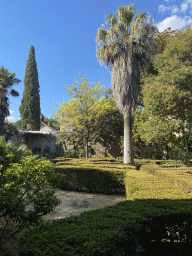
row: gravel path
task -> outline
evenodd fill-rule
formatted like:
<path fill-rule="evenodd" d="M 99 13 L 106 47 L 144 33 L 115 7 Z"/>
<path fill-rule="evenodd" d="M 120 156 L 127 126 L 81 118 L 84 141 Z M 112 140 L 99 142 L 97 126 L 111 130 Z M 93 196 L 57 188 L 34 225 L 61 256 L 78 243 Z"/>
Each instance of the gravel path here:
<path fill-rule="evenodd" d="M 60 218 L 69 217 L 72 215 L 78 215 L 85 211 L 88 211 L 105 207 L 106 206 L 115 204 L 119 202 L 126 201 L 126 196 L 122 195 L 111 195 L 95 194 L 80 192 L 69 191 L 57 189 L 55 195 L 62 200 L 62 203 L 55 208 L 54 212 L 49 213 L 48 215 L 43 217 L 43 218 L 47 220 Z"/>

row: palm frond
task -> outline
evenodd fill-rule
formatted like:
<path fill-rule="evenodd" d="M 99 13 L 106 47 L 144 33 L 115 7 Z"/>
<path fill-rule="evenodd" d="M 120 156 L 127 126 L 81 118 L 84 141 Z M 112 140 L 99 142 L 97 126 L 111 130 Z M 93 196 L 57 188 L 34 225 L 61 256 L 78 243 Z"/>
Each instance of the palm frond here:
<path fill-rule="evenodd" d="M 121 48 L 122 46 L 119 41 L 116 41 L 108 45 L 106 45 L 100 48 L 97 48 L 97 56 L 101 64 L 106 64 L 107 67 L 111 66 L 116 56 L 118 56 L 121 51 Z"/>
<path fill-rule="evenodd" d="M 128 30 L 131 22 L 135 14 L 136 10 L 135 5 L 133 4 L 128 5 L 130 6 L 122 6 L 117 9 L 118 13 L 119 22 L 123 23 L 126 27 L 127 32 L 128 34 Z"/>
<path fill-rule="evenodd" d="M 96 35 L 102 40 L 102 46 L 99 40 L 96 40 L 100 43 L 101 47 L 97 47 L 97 57 L 100 63 L 105 65 L 113 69 L 115 61 L 117 65 L 120 56 L 123 58 L 125 63 L 127 62 L 127 58 L 134 58 L 134 66 L 137 62 L 138 67 L 136 70 L 139 72 L 138 75 L 142 73 L 144 69 L 148 64 L 150 59 L 151 54 L 155 52 L 156 49 L 154 39 L 154 35 L 158 30 L 154 23 L 152 24 L 148 24 L 150 21 L 150 16 L 147 17 L 147 12 L 141 12 L 134 17 L 136 11 L 134 3 L 127 6 L 122 6 L 118 8 L 118 16 L 111 14 L 107 16 L 106 20 L 109 25 L 106 30 L 102 29 L 100 36 Z M 127 55 L 128 51 L 130 53 Z"/>
<path fill-rule="evenodd" d="M 117 32 L 116 26 L 109 31 L 107 31 L 106 40 L 108 44 L 115 42 L 119 37 L 118 30 Z"/>
<path fill-rule="evenodd" d="M 140 37 L 143 31 L 143 29 L 147 22 L 147 20 L 146 16 L 147 12 L 140 12 L 134 19 L 131 25 L 130 32 L 132 35 L 133 36 L 137 38 L 138 37 Z"/>
<path fill-rule="evenodd" d="M 110 26 L 111 28 L 115 26 L 117 23 L 117 18 L 114 14 L 110 13 L 112 14 L 107 15 L 105 19 L 108 24 L 110 24 Z"/>
<path fill-rule="evenodd" d="M 102 45 L 103 45 L 107 42 L 106 41 L 107 32 L 109 32 L 103 29 L 99 28 L 96 36 L 96 40 L 97 44 Z"/>
<path fill-rule="evenodd" d="M 127 36 L 128 36 L 128 32 L 126 24 L 123 22 L 121 21 L 117 24 L 116 29 L 116 30 L 119 36 L 123 38 Z"/>

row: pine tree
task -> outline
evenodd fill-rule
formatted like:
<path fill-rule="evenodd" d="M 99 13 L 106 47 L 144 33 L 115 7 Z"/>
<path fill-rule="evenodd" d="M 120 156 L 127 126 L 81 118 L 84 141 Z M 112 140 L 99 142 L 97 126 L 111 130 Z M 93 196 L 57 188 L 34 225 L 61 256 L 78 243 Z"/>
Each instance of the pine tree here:
<path fill-rule="evenodd" d="M 35 58 L 35 51 L 34 46 L 31 46 L 29 51 L 29 55 L 26 66 L 24 81 L 24 88 L 23 97 L 21 101 L 21 105 L 19 109 L 21 116 L 22 124 L 22 128 L 26 130 L 26 127 L 27 123 L 31 123 L 33 126 L 35 131 L 36 130 L 40 130 L 40 113 L 41 115 L 40 106 L 39 83 L 38 79 L 38 75 L 37 66 Z"/>

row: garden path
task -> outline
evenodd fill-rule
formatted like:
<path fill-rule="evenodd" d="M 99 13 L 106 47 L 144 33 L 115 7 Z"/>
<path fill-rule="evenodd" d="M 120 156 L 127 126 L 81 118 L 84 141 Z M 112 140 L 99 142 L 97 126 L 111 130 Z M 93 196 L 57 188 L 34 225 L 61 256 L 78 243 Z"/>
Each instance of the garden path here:
<path fill-rule="evenodd" d="M 55 193 L 56 196 L 62 200 L 62 203 L 56 207 L 54 211 L 50 213 L 43 217 L 43 218 L 47 220 L 54 219 L 69 217 L 72 215 L 79 215 L 83 212 L 97 209 L 102 208 L 106 206 L 115 204 L 119 202 L 126 201 L 126 195 L 111 195 L 97 194 L 81 192 L 77 192 L 64 190 L 57 189 Z"/>

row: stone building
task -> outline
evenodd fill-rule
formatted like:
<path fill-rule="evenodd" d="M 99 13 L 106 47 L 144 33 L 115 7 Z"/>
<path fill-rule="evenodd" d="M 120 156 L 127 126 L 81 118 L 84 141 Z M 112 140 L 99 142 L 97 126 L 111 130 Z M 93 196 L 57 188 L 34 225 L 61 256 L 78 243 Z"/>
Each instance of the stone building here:
<path fill-rule="evenodd" d="M 56 141 L 60 131 L 53 129 L 50 125 L 50 123 L 46 124 L 42 122 L 41 121 L 40 131 L 34 131 L 33 129 L 33 125 L 29 123 L 28 125 L 27 123 L 27 129 L 28 130 L 24 131 L 19 130 L 17 134 L 9 139 L 20 144 L 25 144 L 27 145 L 29 149 L 31 149 L 34 154 L 38 154 L 40 156 L 44 156 L 48 154 L 51 156 L 55 156 L 60 152 L 61 148 L 61 147 Z"/>

